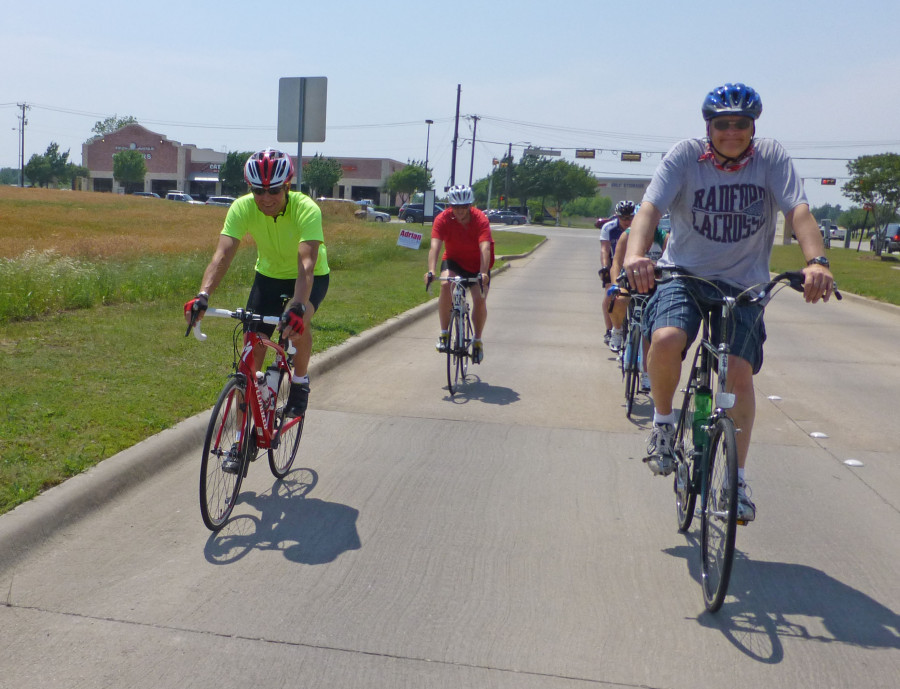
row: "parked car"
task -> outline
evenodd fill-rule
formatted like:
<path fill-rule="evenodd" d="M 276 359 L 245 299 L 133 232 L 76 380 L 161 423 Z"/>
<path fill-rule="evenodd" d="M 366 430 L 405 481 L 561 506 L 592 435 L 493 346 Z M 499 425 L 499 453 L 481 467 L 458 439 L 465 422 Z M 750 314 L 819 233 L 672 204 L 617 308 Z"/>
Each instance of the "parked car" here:
<path fill-rule="evenodd" d="M 194 200 L 191 195 L 181 191 L 169 191 L 166 195 L 166 199 L 172 201 L 183 202 L 191 204 L 202 204 L 202 202 Z"/>
<path fill-rule="evenodd" d="M 846 228 L 841 227 L 832 225 L 830 229 L 830 235 L 831 239 L 844 240 L 846 235 Z"/>
<path fill-rule="evenodd" d="M 406 203 L 401 206 L 398 214 L 398 218 L 408 223 L 424 223 L 424 204 L 420 203 Z M 436 216 L 444 210 L 445 206 L 439 203 L 434 203 L 434 215 Z"/>
<path fill-rule="evenodd" d="M 900 223 L 888 223 L 884 232 L 884 248 L 888 253 L 892 253 L 894 251 L 900 251 Z"/>
<path fill-rule="evenodd" d="M 132 195 L 135 196 L 151 198 L 161 198 L 158 193 L 150 192 L 139 191 L 137 192 L 133 192 Z"/>
<path fill-rule="evenodd" d="M 364 205 L 354 213 L 355 217 L 368 221 L 381 222 L 390 222 L 390 215 L 384 212 L 375 210 L 374 206 Z"/>
<path fill-rule="evenodd" d="M 226 196 L 211 196 L 205 201 L 206 205 L 210 205 L 223 206 L 227 207 L 231 205 L 236 199 L 234 197 Z"/>
<path fill-rule="evenodd" d="M 504 223 L 510 225 L 520 225 L 525 224 L 529 221 L 526 216 L 513 211 L 504 210 L 498 212 L 488 219 L 492 222 L 499 223 Z"/>

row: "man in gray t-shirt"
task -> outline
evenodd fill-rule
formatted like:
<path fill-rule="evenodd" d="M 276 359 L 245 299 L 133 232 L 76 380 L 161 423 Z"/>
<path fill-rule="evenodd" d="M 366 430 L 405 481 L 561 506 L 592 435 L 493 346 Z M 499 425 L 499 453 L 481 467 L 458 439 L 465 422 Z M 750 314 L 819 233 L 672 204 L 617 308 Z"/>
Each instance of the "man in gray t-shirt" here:
<path fill-rule="evenodd" d="M 707 138 L 684 140 L 675 145 L 658 166 L 632 225 L 624 265 L 633 288 L 646 293 L 654 285 L 653 262 L 644 256 L 663 212 L 670 212 L 671 232 L 659 266 L 677 267 L 711 281 L 731 295 L 767 280 L 777 212 L 780 208 L 793 228 L 806 260 L 804 291 L 807 302 L 827 301 L 834 288 L 820 233 L 791 160 L 778 142 L 770 139 L 754 139 L 756 121 L 763 108 L 757 92 L 742 84 L 727 84 L 707 94 L 702 108 Z M 679 381 L 683 356 L 698 332 L 701 316 L 691 296 L 699 280 L 670 281 L 657 288 L 645 313 L 645 330 L 651 341 L 648 364 L 655 411 L 646 461 L 656 475 L 667 475 L 674 470 L 673 442 L 676 419 L 672 404 Z M 727 376 L 737 401 L 729 413 L 742 432 L 738 436 L 738 520 L 749 521 L 756 517 L 743 474 L 755 412 L 753 376 L 761 366 L 765 330 L 760 307 L 753 309 L 737 309 Z"/>

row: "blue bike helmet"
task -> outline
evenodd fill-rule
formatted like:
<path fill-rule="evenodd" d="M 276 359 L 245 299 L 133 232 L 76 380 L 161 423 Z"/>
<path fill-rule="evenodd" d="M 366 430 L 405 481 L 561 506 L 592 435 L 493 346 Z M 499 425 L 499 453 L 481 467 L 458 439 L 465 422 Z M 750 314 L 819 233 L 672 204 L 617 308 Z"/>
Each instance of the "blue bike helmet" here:
<path fill-rule="evenodd" d="M 705 120 L 709 121 L 714 118 L 725 115 L 744 116 L 756 120 L 762 112 L 762 103 L 759 94 L 752 88 L 740 83 L 728 83 L 708 93 L 702 105 L 702 113 Z"/>

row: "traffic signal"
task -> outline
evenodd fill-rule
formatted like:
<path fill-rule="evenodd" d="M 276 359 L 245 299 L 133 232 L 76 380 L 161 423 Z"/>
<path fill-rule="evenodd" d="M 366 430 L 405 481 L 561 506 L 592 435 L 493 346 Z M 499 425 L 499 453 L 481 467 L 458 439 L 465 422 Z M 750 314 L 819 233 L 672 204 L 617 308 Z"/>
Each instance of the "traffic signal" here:
<path fill-rule="evenodd" d="M 821 184 L 824 185 L 836 185 L 836 179 L 834 178 L 822 178 L 821 180 Z"/>
<path fill-rule="evenodd" d="M 500 203 L 503 203 L 505 200 L 505 196 L 501 195 L 500 194 L 499 199 Z"/>

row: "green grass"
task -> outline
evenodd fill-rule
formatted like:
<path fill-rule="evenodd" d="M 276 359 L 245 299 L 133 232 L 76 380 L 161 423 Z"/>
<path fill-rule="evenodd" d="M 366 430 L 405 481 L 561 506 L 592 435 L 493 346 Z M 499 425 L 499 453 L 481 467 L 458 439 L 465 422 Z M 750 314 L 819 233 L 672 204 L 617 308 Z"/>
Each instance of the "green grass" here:
<path fill-rule="evenodd" d="M 0 514 L 112 455 L 203 410 L 210 408 L 232 364 L 232 321 L 208 318 L 203 326 L 210 338 L 204 343 L 184 337 L 183 302 L 193 294 L 210 254 L 185 256 L 148 256 L 130 261 L 72 262 L 56 255 L 53 259 L 73 272 L 65 288 L 46 287 L 47 265 L 30 266 L 29 290 L 54 295 L 40 300 L 39 317 L 0 320 L 0 368 L 5 374 L 0 395 Z M 328 245 L 332 274 L 328 295 L 314 321 L 314 351 L 321 351 L 434 297 L 425 293 L 422 280 L 427 256 L 425 249 L 417 251 L 396 247 L 396 232 L 392 228 L 356 239 L 339 239 Z M 255 249 L 243 248 L 211 302 L 212 307 L 234 308 L 244 306 L 252 277 Z M 498 232 L 496 254 L 519 254 L 540 242 L 541 236 Z M 77 285 L 86 306 L 58 300 Z"/>
<path fill-rule="evenodd" d="M 840 290 L 900 306 L 900 260 L 895 256 L 886 254 L 879 258 L 870 252 L 839 248 L 827 251 L 833 274 Z M 772 272 L 780 272 L 800 269 L 805 263 L 799 245 L 794 244 L 789 246 L 778 245 L 774 247 L 771 264 Z"/>

